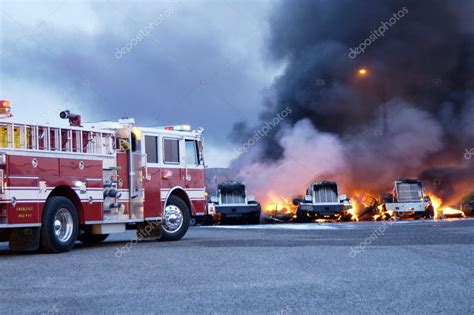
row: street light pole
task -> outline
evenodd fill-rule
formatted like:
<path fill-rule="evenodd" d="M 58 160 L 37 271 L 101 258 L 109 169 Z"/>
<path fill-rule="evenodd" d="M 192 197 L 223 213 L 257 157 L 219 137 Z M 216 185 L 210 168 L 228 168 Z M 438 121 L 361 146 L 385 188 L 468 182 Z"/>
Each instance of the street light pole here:
<path fill-rule="evenodd" d="M 381 101 L 382 121 L 382 128 L 381 135 L 385 135 L 387 134 L 389 129 L 388 122 L 388 118 L 386 106 L 385 101 L 386 100 L 384 87 L 382 85 L 382 87 L 379 91 L 379 96 Z M 361 78 L 366 78 L 369 74 L 368 70 L 365 68 L 360 68 L 358 71 L 358 76 Z M 372 86 L 373 84 L 375 90 L 375 85 L 373 81 L 372 80 Z"/>

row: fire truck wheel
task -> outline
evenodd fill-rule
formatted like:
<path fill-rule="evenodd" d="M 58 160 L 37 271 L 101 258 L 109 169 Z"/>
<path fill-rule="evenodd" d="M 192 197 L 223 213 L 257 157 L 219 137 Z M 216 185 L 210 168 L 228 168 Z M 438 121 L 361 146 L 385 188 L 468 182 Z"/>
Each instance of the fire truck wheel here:
<path fill-rule="evenodd" d="M 79 230 L 78 225 L 78 217 L 76 209 L 73 203 L 68 199 L 64 197 L 51 197 L 47 202 L 43 210 L 41 237 L 41 243 L 44 251 L 54 253 L 65 252 L 71 250 L 73 247 L 77 238 Z"/>
<path fill-rule="evenodd" d="M 179 240 L 184 236 L 188 229 L 190 221 L 190 211 L 188 207 L 184 201 L 180 198 L 173 195 L 169 197 L 168 202 L 164 210 L 162 221 L 160 227 L 162 234 L 162 240 L 169 241 Z"/>
<path fill-rule="evenodd" d="M 83 243 L 86 244 L 98 244 L 106 240 L 109 235 L 110 234 L 93 234 L 85 232 L 78 236 L 78 240 Z"/>

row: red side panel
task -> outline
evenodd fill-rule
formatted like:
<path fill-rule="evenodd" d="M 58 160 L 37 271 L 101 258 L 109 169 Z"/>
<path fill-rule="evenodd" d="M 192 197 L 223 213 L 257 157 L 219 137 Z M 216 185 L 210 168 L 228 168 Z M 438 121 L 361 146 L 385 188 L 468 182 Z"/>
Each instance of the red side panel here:
<path fill-rule="evenodd" d="M 188 175 L 188 179 L 186 188 L 189 190 L 187 194 L 190 194 L 193 207 L 193 212 L 192 210 L 193 215 L 205 213 L 206 209 L 206 202 L 203 193 L 205 185 L 205 173 L 204 169 L 188 169 L 187 173 Z"/>
<path fill-rule="evenodd" d="M 102 161 L 94 160 L 88 160 L 66 159 L 60 159 L 59 163 L 60 167 L 60 176 L 68 176 L 90 178 L 102 178 Z M 79 167 L 83 162 L 83 168 Z"/>
<path fill-rule="evenodd" d="M 11 200 L 3 200 L 0 206 L 7 207 L 0 210 L 6 209 L 8 214 L 8 224 L 41 223 L 42 210 L 45 201 L 52 189 L 62 185 L 73 188 L 81 201 L 82 209 L 78 209 L 80 215 L 81 223 L 88 221 L 103 220 L 102 207 L 102 203 L 100 199 L 95 199 L 91 205 L 88 201 L 89 196 L 94 196 L 99 197 L 102 190 L 102 160 L 70 159 L 46 157 L 20 156 L 10 155 L 8 158 L 8 163 L 6 171 L 7 177 L 7 188 L 10 192 L 10 196 L 14 197 L 18 200 L 15 208 L 10 204 Z M 87 194 L 80 194 L 79 187 L 73 187 L 76 181 L 85 182 L 88 190 Z M 47 192 L 40 193 L 39 182 L 46 182 Z"/>
<path fill-rule="evenodd" d="M 125 153 L 117 153 L 117 166 L 120 167 L 120 171 L 119 169 L 118 174 L 119 179 L 122 184 L 122 186 L 117 187 L 120 189 L 128 189 L 129 186 L 128 181 L 129 183 L 128 174 L 128 163 L 127 154 Z"/>
<path fill-rule="evenodd" d="M 162 212 L 161 195 L 160 190 L 162 182 L 161 175 L 161 169 L 157 167 L 148 167 L 148 173 L 149 181 L 145 177 L 144 181 L 145 197 L 144 210 L 145 218 L 154 217 L 162 217 Z"/>
<path fill-rule="evenodd" d="M 193 215 L 196 215 L 196 213 L 205 213 L 206 207 L 206 201 L 204 200 L 192 200 L 193 210 Z"/>
<path fill-rule="evenodd" d="M 40 213 L 43 203 L 38 201 L 39 196 L 38 183 L 38 179 L 32 178 L 8 178 L 7 186 L 10 190 L 11 195 L 16 197 L 18 200 L 15 208 L 9 204 L 10 200 L 6 201 L 2 204 L 3 208 L 0 210 L 7 209 L 8 224 L 14 223 L 23 224 L 40 223 L 41 219 Z"/>
<path fill-rule="evenodd" d="M 46 177 L 47 176 L 59 176 L 59 166 L 58 168 L 59 158 L 44 158 L 40 157 L 18 156 L 9 156 L 9 175 L 38 176 Z M 33 164 L 36 159 L 36 168 Z"/>
<path fill-rule="evenodd" d="M 202 169 L 188 169 L 187 174 L 188 174 L 188 178 L 191 181 L 187 181 L 187 183 L 186 187 L 189 188 L 203 188 L 205 187 L 204 170 Z"/>
<path fill-rule="evenodd" d="M 14 207 L 10 204 L 1 204 L 2 208 L 6 206 L 7 212 L 8 224 L 22 224 L 41 223 L 41 218 L 39 208 L 39 204 L 36 202 L 20 202 L 16 204 L 16 207 Z"/>
<path fill-rule="evenodd" d="M 163 177 L 161 183 L 162 188 L 171 188 L 176 186 L 180 186 L 184 188 L 184 181 L 182 177 L 182 172 L 184 172 L 185 171 L 179 168 L 168 168 L 164 167 L 161 171 L 162 171 L 162 175 Z"/>
<path fill-rule="evenodd" d="M 13 178 L 9 177 L 8 179 L 7 177 L 7 186 L 10 187 L 32 187 L 30 188 L 36 187 L 34 188 L 38 187 L 38 179 L 32 178 L 30 177 L 29 179 L 28 177 L 24 178 L 19 177 Z"/>
<path fill-rule="evenodd" d="M 101 221 L 104 219 L 103 216 L 103 209 L 102 202 L 94 202 L 92 205 L 87 202 L 82 202 L 82 203 L 84 210 L 84 214 L 80 219 L 80 223 L 84 225 L 86 221 Z"/>

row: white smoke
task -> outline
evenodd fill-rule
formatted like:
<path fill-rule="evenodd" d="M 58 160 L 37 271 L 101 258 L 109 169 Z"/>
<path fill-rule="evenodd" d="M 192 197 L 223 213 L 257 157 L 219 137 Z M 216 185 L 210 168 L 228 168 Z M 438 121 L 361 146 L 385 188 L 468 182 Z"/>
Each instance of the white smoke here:
<path fill-rule="evenodd" d="M 297 122 L 292 128 L 285 126 L 277 136 L 280 144 L 284 150 L 282 159 L 272 163 L 256 162 L 242 168 L 239 175 L 245 182 L 250 193 L 255 194 L 260 201 L 265 201 L 271 196 L 291 198 L 292 195 L 298 194 L 302 194 L 306 185 L 315 179 L 330 175 L 329 173 L 339 173 L 343 171 L 346 166 L 343 145 L 337 136 L 327 133 L 322 133 L 316 130 L 308 119 L 304 119 Z"/>
<path fill-rule="evenodd" d="M 338 182 L 342 194 L 362 190 L 380 192 L 390 187 L 394 180 L 405 177 L 417 177 L 420 168 L 430 155 L 442 149 L 442 129 L 437 121 L 428 113 L 396 99 L 386 104 L 390 124 L 386 134 L 380 134 L 380 130 L 377 126 L 382 118 L 381 112 L 372 125 L 363 130 L 342 138 L 334 134 L 319 132 L 308 119 L 299 120 L 293 127 L 285 126 L 276 137 L 283 150 L 282 158 L 273 162 L 255 162 L 241 168 L 239 175 L 247 185 L 249 193 L 256 195 L 260 201 L 282 197 L 290 199 L 294 195 L 302 195 L 308 184 L 314 181 L 331 180 Z"/>
<path fill-rule="evenodd" d="M 384 104 L 388 118 L 388 128 L 383 135 L 374 125 L 360 133 L 344 138 L 346 156 L 350 157 L 349 163 L 350 167 L 340 179 L 343 184 L 347 189 L 354 190 L 360 189 L 375 192 L 380 192 L 390 187 L 394 180 L 402 178 L 417 177 L 421 168 L 430 156 L 442 149 L 442 139 L 443 135 L 442 128 L 430 113 L 421 110 L 399 100 L 393 100 Z M 381 121 L 382 112 L 376 120 Z"/>

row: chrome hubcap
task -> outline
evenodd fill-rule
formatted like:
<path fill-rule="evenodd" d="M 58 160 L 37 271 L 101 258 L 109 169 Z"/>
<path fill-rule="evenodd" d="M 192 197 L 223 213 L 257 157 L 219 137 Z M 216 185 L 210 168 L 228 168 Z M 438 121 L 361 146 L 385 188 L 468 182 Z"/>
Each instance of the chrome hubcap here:
<path fill-rule="evenodd" d="M 182 227 L 183 223 L 183 214 L 181 209 L 175 205 L 169 205 L 165 207 L 163 223 L 162 224 L 164 230 L 170 233 L 173 233 L 177 231 Z"/>
<path fill-rule="evenodd" d="M 56 214 L 54 220 L 54 230 L 56 238 L 61 242 L 65 243 L 69 241 L 73 233 L 73 220 L 71 212 L 65 208 L 61 208 Z"/>

